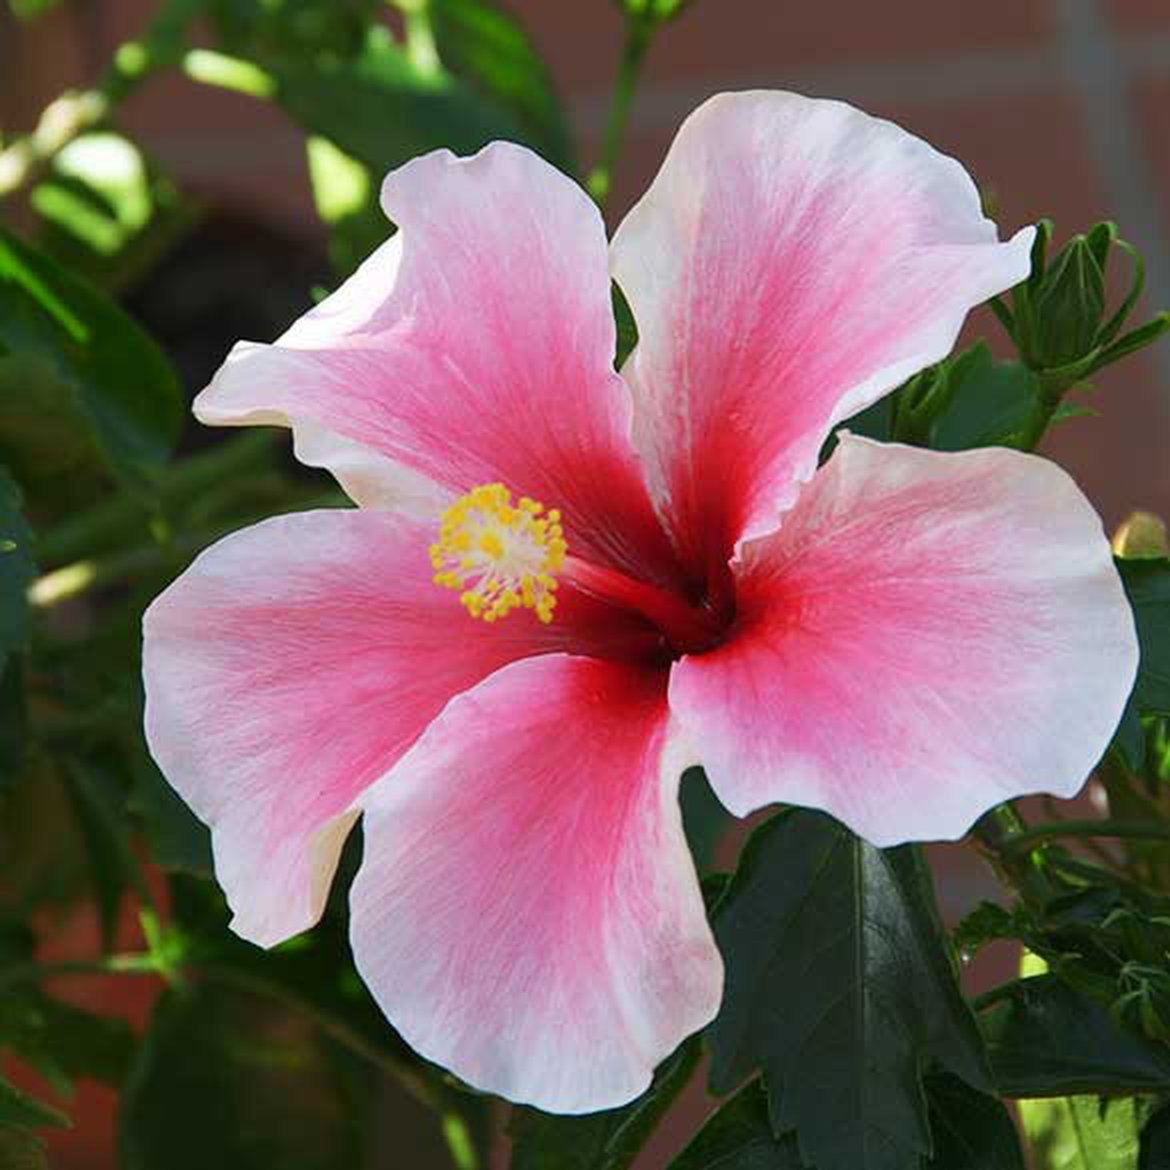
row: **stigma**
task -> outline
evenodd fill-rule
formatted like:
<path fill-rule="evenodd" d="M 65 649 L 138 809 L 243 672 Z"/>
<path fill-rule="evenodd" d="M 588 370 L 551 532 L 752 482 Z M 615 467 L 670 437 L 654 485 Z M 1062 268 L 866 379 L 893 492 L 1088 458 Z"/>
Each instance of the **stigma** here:
<path fill-rule="evenodd" d="M 557 571 L 563 566 L 567 550 L 559 512 L 525 496 L 513 503 L 512 495 L 502 483 L 479 485 L 454 502 L 442 515 L 438 539 L 430 548 L 434 584 L 460 591 L 460 601 L 472 617 L 491 623 L 518 609 L 531 609 L 543 624 L 551 621 L 556 603 Z"/>

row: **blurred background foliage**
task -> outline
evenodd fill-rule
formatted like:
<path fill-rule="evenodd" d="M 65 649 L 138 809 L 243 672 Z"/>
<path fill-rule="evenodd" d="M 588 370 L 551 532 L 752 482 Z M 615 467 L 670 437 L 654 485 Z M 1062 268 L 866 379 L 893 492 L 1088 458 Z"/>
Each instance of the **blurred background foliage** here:
<path fill-rule="evenodd" d="M 732 876 L 727 822 L 697 769 L 683 780 L 685 821 L 729 974 L 726 1006 L 706 1038 L 687 1041 L 630 1108 L 584 1118 L 554 1118 L 480 1097 L 415 1057 L 394 1035 L 355 976 L 346 944 L 345 892 L 362 844 L 351 840 L 322 925 L 267 954 L 234 938 L 212 872 L 207 834 L 160 777 L 142 742 L 138 631 L 143 607 L 210 541 L 274 512 L 346 503 L 330 481 L 291 462 L 283 434 L 209 435 L 187 425 L 187 402 L 236 336 L 272 337 L 392 231 L 377 205 L 385 171 L 436 146 L 467 153 L 498 137 L 526 143 L 583 184 L 604 207 L 646 48 L 685 0 L 623 0 L 625 35 L 600 154 L 586 165 L 543 59 L 517 19 L 487 0 L 169 0 L 116 52 L 93 88 L 60 94 L 26 133 L 0 129 L 0 942 L 0 1170 L 47 1166 L 45 1136 L 70 1124 L 73 1086 L 97 1081 L 118 1091 L 117 1164 L 135 1170 L 514 1166 L 515 1170 L 617 1170 L 631 1166 L 677 1097 L 674 1170 L 1022 1170 L 1025 1137 L 1033 1170 L 1157 1170 L 1170 1164 L 1170 547 L 1157 517 L 1135 515 L 1114 542 L 1144 647 L 1140 683 L 1096 782 L 1094 815 L 1073 820 L 1051 805 L 1039 822 L 1008 805 L 985 819 L 970 840 L 1001 877 L 1003 894 L 946 931 L 920 850 L 877 851 L 818 814 L 783 811 L 754 832 Z M 848 425 L 871 436 L 951 450 L 999 443 L 1030 451 L 1052 425 L 1090 412 L 1079 392 L 1091 376 L 1157 340 L 1170 316 L 1142 316 L 1143 260 L 1108 222 L 1055 246 L 1047 221 L 1039 232 L 1030 279 L 993 307 L 1003 331 L 994 351 L 981 341 L 925 372 Z M 122 102 L 172 72 L 282 110 L 303 135 L 307 182 L 328 240 L 328 261 L 273 236 L 239 248 L 240 228 L 213 215 L 120 125 Z M 981 948 L 1007 941 L 1025 951 L 1021 976 L 968 1001 L 957 973 Z M 824 986 L 838 1008 L 801 1069 L 816 1092 L 780 1094 L 815 1024 Z M 88 952 L 59 954 L 52 940 L 82 909 L 97 927 Z M 883 967 L 866 922 L 897 938 L 905 968 Z M 9 0 L 8 20 L 37 21 L 56 0 Z M 620 361 L 636 342 L 636 326 L 616 289 Z M 790 957 L 821 954 L 816 987 Z M 711 1097 L 699 1098 L 704 1050 L 711 1059 Z M 134 987 L 132 1003 L 104 990 L 116 985 Z"/>

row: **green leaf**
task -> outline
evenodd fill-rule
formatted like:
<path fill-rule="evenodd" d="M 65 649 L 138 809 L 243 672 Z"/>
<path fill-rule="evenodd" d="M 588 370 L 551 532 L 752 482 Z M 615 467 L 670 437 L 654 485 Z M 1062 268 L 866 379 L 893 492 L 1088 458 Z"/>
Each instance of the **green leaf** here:
<path fill-rule="evenodd" d="M 1141 1132 L 1138 1170 L 1166 1170 L 1170 1165 L 1170 1106 L 1164 1105 L 1148 1119 Z"/>
<path fill-rule="evenodd" d="M 185 411 L 181 389 L 171 365 L 149 336 L 112 302 L 0 227 L 0 452 L 19 473 L 44 474 L 41 458 L 57 461 L 54 443 L 84 451 L 95 450 L 108 468 L 137 481 L 166 461 L 180 430 Z M 34 425 L 46 409 L 54 416 L 54 426 L 39 429 Z M 27 450 L 30 427 L 37 447 Z"/>
<path fill-rule="evenodd" d="M 1140 1130 L 1150 1110 L 1148 1103 L 1133 1098 L 1110 1100 L 1093 1096 L 1076 1096 L 1065 1098 L 1020 1101 L 1018 1106 L 1023 1127 L 1031 1150 L 1033 1170 L 1135 1170 L 1138 1162 Z"/>
<path fill-rule="evenodd" d="M 144 822 L 153 860 L 166 869 L 182 871 L 204 877 L 210 877 L 213 871 L 210 834 L 206 826 L 190 809 L 166 780 L 144 750 L 132 757 L 133 785 L 130 801 L 131 808 Z"/>
<path fill-rule="evenodd" d="M 996 445 L 1009 445 L 1023 429 L 1034 408 L 1038 392 L 1038 383 L 1034 373 L 1018 362 L 995 361 L 988 347 L 981 342 L 943 366 L 945 407 L 929 422 L 929 446 L 937 450 L 954 451 Z"/>
<path fill-rule="evenodd" d="M 112 291 L 125 288 L 194 221 L 194 212 L 183 203 L 177 190 L 135 144 L 118 134 L 106 130 L 81 135 L 65 145 L 53 158 L 48 172 L 31 191 L 30 202 L 39 219 L 37 238 L 43 250 L 66 268 Z"/>
<path fill-rule="evenodd" d="M 69 761 L 64 773 L 66 788 L 86 846 L 92 883 L 100 921 L 103 949 L 111 950 L 124 893 L 138 878 L 138 871 L 131 844 L 124 792 L 111 772 L 92 760 L 74 759 Z"/>
<path fill-rule="evenodd" d="M 327 138 L 311 134 L 305 141 L 311 184 L 318 214 L 329 229 L 330 260 L 337 275 L 342 278 L 351 274 L 366 257 L 390 235 L 393 230 L 378 202 L 379 181 L 369 166 L 342 151 Z"/>
<path fill-rule="evenodd" d="M 1138 676 L 1114 741 L 1131 770 L 1141 767 L 1145 741 L 1140 720 L 1142 714 L 1170 714 L 1170 559 L 1163 557 L 1117 558 L 1116 563 L 1134 614 L 1140 650 Z"/>
<path fill-rule="evenodd" d="M 48 1170 L 48 1163 L 45 1156 L 43 1143 L 33 1135 L 25 1130 L 0 1126 L 0 1167 L 4 1170 Z"/>
<path fill-rule="evenodd" d="M 0 1075 L 0 1125 L 17 1126 L 28 1128 L 57 1127 L 67 1127 L 70 1123 L 67 1117 L 52 1107 L 29 1096 L 18 1089 Z"/>
<path fill-rule="evenodd" d="M 710 868 L 719 845 L 733 820 L 711 788 L 702 768 L 692 767 L 685 771 L 680 781 L 679 796 L 685 834 L 698 871 L 703 874 Z"/>
<path fill-rule="evenodd" d="M 779 1139 L 773 1136 L 769 1120 L 767 1093 L 758 1079 L 751 1082 L 710 1117 L 696 1136 L 670 1165 L 668 1170 L 804 1170 L 795 1139 L 790 1133 Z"/>
<path fill-rule="evenodd" d="M 9 7 L 14 16 L 23 21 L 29 21 L 57 6 L 61 0 L 9 0 Z"/>
<path fill-rule="evenodd" d="M 43 1075 L 55 1088 L 67 1093 L 78 1078 L 89 1077 L 116 1088 L 121 1086 L 136 1047 L 136 1038 L 124 1019 L 99 1015 L 47 995 L 35 985 L 22 984 L 5 992 L 0 1002 L 0 1047 L 8 1048 Z"/>
<path fill-rule="evenodd" d="M 306 1018 L 291 1014 L 272 1001 L 222 986 L 204 984 L 184 991 L 168 990 L 160 1000 L 122 1098 L 120 1137 L 123 1170 L 208 1170 L 209 1166 L 235 1170 L 328 1170 L 363 1165 L 368 1087 L 361 1077 L 348 1076 L 337 1051 Z"/>
<path fill-rule="evenodd" d="M 570 174 L 576 169 L 569 126 L 546 65 L 517 19 L 486 0 L 430 0 L 428 8 L 438 53 L 445 66 L 514 117 L 527 142 L 549 162 Z"/>
<path fill-rule="evenodd" d="M 692 1036 L 657 1071 L 651 1087 L 637 1100 L 622 1108 L 581 1116 L 556 1116 L 520 1106 L 514 1110 L 509 1130 L 513 1145 L 511 1170 L 624 1170 L 631 1165 L 656 1124 L 689 1080 L 699 1057 L 699 1040 Z"/>
<path fill-rule="evenodd" d="M 325 60 L 310 64 L 298 61 L 274 64 L 270 69 L 277 86 L 276 99 L 301 126 L 330 140 L 336 147 L 370 167 L 379 185 L 386 171 L 417 155 L 444 145 L 458 153 L 470 153 L 497 138 L 523 139 L 514 122 L 504 112 L 492 108 L 443 71 L 423 71 L 413 64 L 383 28 L 373 28 L 362 53 L 353 60 Z"/>
<path fill-rule="evenodd" d="M 1025 1170 L 1025 1164 L 1014 1122 L 1005 1106 L 995 1098 L 976 1091 L 957 1078 L 947 1075 L 937 1075 L 927 1079 L 927 1093 L 930 1105 L 930 1125 L 935 1151 L 926 1164 L 928 1170 Z"/>
<path fill-rule="evenodd" d="M 902 1170 L 931 1149 L 921 1078 L 923 1066 L 933 1060 L 978 1088 L 988 1086 L 978 1031 L 958 990 L 953 965 L 933 907 L 926 867 L 913 848 L 879 851 L 821 813 L 788 810 L 755 832 L 742 854 L 740 867 L 714 915 L 714 930 L 728 969 L 723 1005 L 711 1031 L 714 1088 L 724 1093 L 758 1068 L 765 1072 L 774 1131 L 795 1129 L 803 1157 L 821 1170 Z"/>
<path fill-rule="evenodd" d="M 1162 556 L 1136 559 L 1118 559 L 1116 563 L 1133 610 L 1141 649 L 1140 667 L 1133 693 L 1133 702 L 1141 713 L 1170 714 L 1170 559 Z"/>
<path fill-rule="evenodd" d="M 611 295 L 615 320 L 616 336 L 615 367 L 620 369 L 638 343 L 638 331 L 631 307 L 620 287 L 614 281 L 611 285 Z"/>
<path fill-rule="evenodd" d="M 995 1082 L 1001 1094 L 1015 1098 L 1102 1093 L 1170 1091 L 1170 1048 L 1130 1031 L 1113 1020 L 1106 1008 L 1053 975 L 1041 975 L 1008 985 L 979 1015 Z"/>
<path fill-rule="evenodd" d="M 28 634 L 28 614 L 27 589 L 36 574 L 32 553 L 32 533 L 22 513 L 22 495 L 18 486 L 4 467 L 0 465 L 0 675 L 4 674 L 8 654 L 24 645 Z"/>

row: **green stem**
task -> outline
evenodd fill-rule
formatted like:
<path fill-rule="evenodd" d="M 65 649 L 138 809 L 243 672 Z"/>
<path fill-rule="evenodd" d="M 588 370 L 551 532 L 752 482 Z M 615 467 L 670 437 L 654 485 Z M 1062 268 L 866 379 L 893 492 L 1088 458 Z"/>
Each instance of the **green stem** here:
<path fill-rule="evenodd" d="M 43 575 L 33 582 L 28 591 L 29 602 L 37 609 L 48 609 L 97 589 L 141 575 L 179 566 L 208 545 L 231 532 L 271 514 L 271 508 L 256 514 L 248 514 L 161 542 L 147 543 L 100 558 L 83 559 Z M 317 507 L 335 507 L 343 502 L 337 492 L 287 501 L 290 511 L 301 511 Z"/>
<path fill-rule="evenodd" d="M 1032 826 L 1015 835 L 1003 844 L 1002 849 L 1006 855 L 1013 856 L 1033 849 L 1040 845 L 1063 838 L 1109 838 L 1170 841 L 1170 824 L 1152 821 L 1102 820 L 1067 820 Z"/>
<path fill-rule="evenodd" d="M 246 487 L 247 472 L 270 463 L 283 434 L 279 429 L 255 428 L 220 443 L 210 450 L 177 461 L 164 471 L 159 487 L 158 507 L 165 513 L 176 510 L 209 490 L 237 481 Z M 130 536 L 140 537 L 153 513 L 139 495 L 122 491 L 40 533 L 36 549 L 37 561 L 43 565 L 61 565 L 90 556 Z"/>
<path fill-rule="evenodd" d="M 1017 891 L 1026 902 L 1041 904 L 1046 901 L 1052 887 L 1041 857 L 1014 845 L 1030 831 L 1015 806 L 1008 802 L 993 809 L 977 822 L 970 832 L 978 843 L 986 859 L 1004 884 Z"/>
<path fill-rule="evenodd" d="M 0 991 L 19 984 L 72 975 L 135 974 L 159 974 L 159 968 L 156 957 L 149 953 L 126 953 L 106 956 L 98 959 L 64 961 L 44 963 L 34 962 L 14 965 L 0 971 Z"/>
<path fill-rule="evenodd" d="M 424 75 L 435 75 L 443 71 L 435 39 L 432 21 L 427 0 L 416 0 L 416 2 L 402 4 L 406 52 L 411 63 Z"/>
<path fill-rule="evenodd" d="M 612 97 L 601 157 L 588 178 L 587 188 L 599 206 L 603 211 L 611 188 L 613 172 L 622 143 L 634 94 L 636 90 L 644 58 L 651 41 L 654 23 L 643 15 L 629 13 L 626 20 L 624 45 Z"/>

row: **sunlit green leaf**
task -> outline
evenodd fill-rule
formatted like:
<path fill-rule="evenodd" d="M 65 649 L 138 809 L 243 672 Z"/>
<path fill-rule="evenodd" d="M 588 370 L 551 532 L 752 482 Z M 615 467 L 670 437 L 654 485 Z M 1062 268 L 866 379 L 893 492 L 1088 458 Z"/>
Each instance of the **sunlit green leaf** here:
<path fill-rule="evenodd" d="M 372 29 L 362 54 L 352 60 L 322 61 L 309 65 L 298 62 L 274 63 L 270 69 L 277 84 L 276 99 L 301 126 L 330 140 L 338 148 L 371 168 L 378 184 L 387 171 L 410 158 L 442 146 L 466 155 L 497 138 L 521 138 L 518 127 L 504 112 L 487 105 L 447 73 L 420 70 L 382 29 Z"/>
<path fill-rule="evenodd" d="M 31 191 L 30 203 L 39 216 L 38 243 L 51 256 L 71 271 L 114 291 L 124 288 L 194 221 L 194 212 L 183 202 L 175 188 L 130 140 L 108 130 L 78 136 L 54 156 L 50 169 Z"/>
<path fill-rule="evenodd" d="M 1032 1170 L 1137 1170 L 1140 1131 L 1150 1110 L 1146 1102 L 1136 1098 L 1109 1099 L 1093 1096 L 1074 1097 L 1019 1101 L 1018 1108 L 1031 1153 Z"/>

